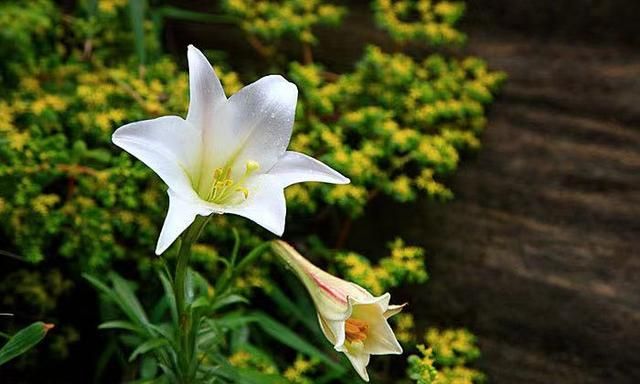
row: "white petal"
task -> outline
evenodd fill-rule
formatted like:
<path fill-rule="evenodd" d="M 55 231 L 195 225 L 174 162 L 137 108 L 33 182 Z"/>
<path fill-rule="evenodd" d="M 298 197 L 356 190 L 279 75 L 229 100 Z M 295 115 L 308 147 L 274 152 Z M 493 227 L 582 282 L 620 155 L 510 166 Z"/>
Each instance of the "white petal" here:
<path fill-rule="evenodd" d="M 353 303 L 352 318 L 359 319 L 366 321 L 369 327 L 367 340 L 365 340 L 364 351 L 370 354 L 382 355 L 387 354 L 402 354 L 402 349 L 395 336 L 384 315 L 389 306 L 390 295 L 387 293 L 373 300 L 365 303 Z"/>
<path fill-rule="evenodd" d="M 247 185 L 249 192 L 247 200 L 239 204 L 228 206 L 223 208 L 224 212 L 235 214 L 245 217 L 255 222 L 280 237 L 284 231 L 286 212 L 286 205 L 283 188 L 278 184 L 273 176 L 267 175 L 258 175 L 251 180 Z"/>
<path fill-rule="evenodd" d="M 112 136 L 112 142 L 143 162 L 149 167 L 172 189 L 177 193 L 184 196 L 195 196 L 191 177 L 198 171 L 202 144 L 202 136 L 200 132 L 180 117 L 174 116 L 166 116 L 158 118 L 131 123 L 117 129 Z"/>
<path fill-rule="evenodd" d="M 221 83 L 212 67 L 202 52 L 192 45 L 188 45 L 188 52 L 189 77 L 190 95 L 190 103 L 187 116 L 187 120 L 198 129 L 203 130 L 213 121 L 213 114 L 215 107 L 227 100 Z"/>
<path fill-rule="evenodd" d="M 203 204 L 198 200 L 187 200 L 182 198 L 172 190 L 168 189 L 169 201 L 169 208 L 158 241 L 155 252 L 158 256 L 163 253 L 184 231 L 194 220 L 196 215 L 206 216 L 212 213 L 212 209 Z"/>
<path fill-rule="evenodd" d="M 403 309 L 407 304 L 408 303 L 403 303 L 405 304 L 397 305 L 389 305 L 387 309 L 384 313 L 384 318 L 389 318 L 401 312 Z"/>
<path fill-rule="evenodd" d="M 345 316 L 345 320 L 330 320 L 325 318 L 318 312 L 318 318 L 322 332 L 334 347 L 337 351 L 342 351 L 345 341 L 346 334 L 345 333 L 345 321 L 348 316 L 349 315 Z"/>
<path fill-rule="evenodd" d="M 279 182 L 285 187 L 296 183 L 313 181 L 337 184 L 348 184 L 350 180 L 325 164 L 311 157 L 301 153 L 291 151 L 287 151 L 267 173 L 278 177 Z"/>
<path fill-rule="evenodd" d="M 259 163 L 261 172 L 265 172 L 271 168 L 285 151 L 289 143 L 294 119 L 297 97 L 297 87 L 278 75 L 270 75 L 263 78 L 241 89 L 216 111 L 216 124 L 205 131 L 205 139 L 207 150 L 211 157 L 208 162 L 213 168 L 222 166 L 230 159 L 234 160 L 233 175 L 237 177 L 244 173 L 247 161 L 251 160 Z"/>
<path fill-rule="evenodd" d="M 369 376 L 366 368 L 369 363 L 370 359 L 370 355 L 366 353 L 350 354 L 352 353 L 345 352 L 345 354 L 348 358 L 356 371 L 361 377 L 364 381 L 369 382 Z"/>

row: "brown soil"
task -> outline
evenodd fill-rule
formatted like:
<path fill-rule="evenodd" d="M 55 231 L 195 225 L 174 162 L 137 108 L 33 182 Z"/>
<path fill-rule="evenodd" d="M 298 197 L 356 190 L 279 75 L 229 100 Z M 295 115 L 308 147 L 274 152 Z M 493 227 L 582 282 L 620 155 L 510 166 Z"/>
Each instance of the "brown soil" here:
<path fill-rule="evenodd" d="M 400 232 L 408 242 L 426 247 L 431 281 L 411 291 L 411 308 L 434 325 L 467 327 L 479 336 L 483 357 L 479 364 L 494 383 L 640 383 L 640 167 L 640 55 L 634 50 L 547 42 L 474 31 L 467 51 L 487 59 L 492 67 L 509 73 L 508 83 L 492 110 L 481 150 L 475 158 L 467 159 L 451 181 L 456 199 L 445 205 L 422 201 L 418 207 L 379 202 L 363 221 L 354 224 L 353 245 Z"/>

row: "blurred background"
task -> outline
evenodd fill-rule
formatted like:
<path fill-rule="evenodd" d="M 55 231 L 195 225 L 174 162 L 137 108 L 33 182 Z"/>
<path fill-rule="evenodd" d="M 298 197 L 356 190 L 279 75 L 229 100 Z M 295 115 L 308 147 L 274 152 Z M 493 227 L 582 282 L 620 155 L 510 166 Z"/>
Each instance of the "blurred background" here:
<path fill-rule="evenodd" d="M 398 236 L 407 244 L 425 249 L 428 280 L 417 278 L 392 286 L 394 294 L 409 302 L 417 334 L 431 327 L 465 327 L 475 335 L 482 357 L 469 363 L 494 383 L 636 383 L 640 381 L 640 263 L 638 248 L 640 240 L 640 35 L 640 3 L 633 0 L 467 0 L 463 18 L 454 27 L 466 36 L 465 42 L 399 42 L 376 21 L 370 1 L 332 1 L 347 10 L 339 28 L 328 25 L 314 26 L 313 62 L 321 63 L 326 74 L 350 73 L 372 43 L 385 52 L 402 52 L 418 61 L 435 52 L 458 61 L 473 55 L 486 61 L 487 73 L 505 73 L 507 78 L 483 83 L 488 99 L 480 99 L 483 123 L 479 129 L 471 119 L 443 118 L 448 125 L 435 131 L 473 132 L 473 137 L 452 138 L 456 164 L 439 174 L 439 161 L 425 163 L 435 171 L 431 190 L 405 199 L 396 198 L 403 192 L 384 185 L 364 202 L 317 197 L 318 205 L 346 211 L 346 220 L 338 213 L 291 208 L 303 224 L 315 230 L 324 246 L 307 245 L 310 253 L 322 255 L 325 248 L 347 249 L 378 260 L 384 256 L 386 244 Z M 117 352 L 107 358 L 101 351 L 118 347 L 95 328 L 105 312 L 91 288 L 79 277 L 80 271 L 112 269 L 131 277 L 145 274 L 152 262 L 129 262 L 123 248 L 151 252 L 159 221 L 135 225 L 135 230 L 117 223 L 107 229 L 94 222 L 93 236 L 113 236 L 122 248 L 96 250 L 81 242 L 65 247 L 69 240 L 37 236 L 37 243 L 29 242 L 34 232 L 53 232 L 68 225 L 34 220 L 31 229 L 16 236 L 15 228 L 26 221 L 3 212 L 0 249 L 15 255 L 38 254 L 27 264 L 10 256 L 0 259 L 0 312 L 14 312 L 24 323 L 44 316 L 60 324 L 58 338 L 47 338 L 42 349 L 16 367 L 0 369 L 0 382 L 90 383 L 98 366 L 111 368 L 103 382 L 119 382 L 124 377 Z M 247 41 L 247 29 L 229 20 L 193 16 L 220 14 L 220 4 L 213 1 L 151 1 L 141 15 L 157 7 L 167 10 L 155 32 L 159 46 L 146 42 L 147 65 L 153 59 L 153 50 L 169 55 L 178 65 L 159 77 L 186 72 L 186 46 L 191 43 L 206 51 L 213 64 L 224 63 L 224 73 L 236 71 L 245 84 L 266 73 L 281 70 L 280 61 Z M 145 191 L 161 189 L 122 156 L 105 162 L 99 169 L 131 168 L 130 173 L 108 176 L 111 183 L 125 178 Z M 308 61 L 305 40 L 283 38 L 277 46 L 285 60 Z M 104 138 L 90 137 L 79 128 L 64 135 L 74 138 L 83 137 L 88 146 L 107 148 L 108 134 L 124 121 L 114 118 L 105 124 Z M 5 168 L 0 173 L 6 203 L 21 206 L 6 195 L 28 171 Z M 146 204 L 130 206 L 132 211 L 145 210 L 153 218 L 162 214 L 164 194 L 157 194 Z M 76 1 L 57 1 L 61 21 L 80 12 Z M 84 54 L 92 50 L 77 43 L 81 38 L 57 34 L 56 39 Z M 85 207 L 78 211 L 60 210 L 59 223 L 68 215 L 86 214 L 104 222 L 110 220 Z M 326 160 L 351 177 L 348 165 L 342 165 L 328 150 L 311 146 L 309 150 L 329 155 Z M 42 183 L 36 194 L 69 188 L 61 181 Z M 287 239 L 307 244 L 305 230 L 292 227 Z M 392 378 L 402 368 L 381 374 L 381 382 L 402 382 Z M 184 99 L 165 108 L 183 116 Z M 2 95 L 8 103 L 15 86 L 6 81 Z M 0 47 L 1 60 L 10 60 L 16 52 Z M 148 118 L 149 110 L 141 109 L 126 118 Z M 141 57 L 137 46 L 129 42 L 132 57 Z M 123 17 L 122 25 L 135 30 L 136 23 Z M 312 189 L 311 196 L 326 196 L 327 190 Z M 171 79 L 161 79 L 167 93 L 172 88 Z M 27 302 L 35 296 L 42 298 L 37 308 Z M 313 129 L 302 125 L 297 128 L 313 137 Z M 100 162 L 101 153 L 93 153 L 88 160 Z M 362 186 L 372 190 L 372 182 L 363 177 Z M 1 320 L 0 329 L 14 326 L 7 320 Z M 127 197 L 115 193 L 114 201 L 126 201 Z M 110 66 L 109 51 L 101 65 Z M 148 65 L 149 73 L 165 71 Z M 28 292 L 30 284 L 43 291 Z M 225 88 L 235 81 L 223 78 Z M 11 164 L 13 156 L 0 152 Z M 356 107 L 347 99 L 345 109 Z M 81 117 L 74 124 L 83 126 Z"/>

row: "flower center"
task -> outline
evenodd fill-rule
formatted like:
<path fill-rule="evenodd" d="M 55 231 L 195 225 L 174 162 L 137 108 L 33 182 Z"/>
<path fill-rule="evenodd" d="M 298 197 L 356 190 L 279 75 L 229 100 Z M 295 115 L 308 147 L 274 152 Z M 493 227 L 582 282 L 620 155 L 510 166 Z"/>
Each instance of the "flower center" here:
<path fill-rule="evenodd" d="M 364 342 L 367 338 L 369 325 L 365 321 L 358 319 L 350 318 L 346 320 L 345 325 L 346 340 L 350 342 Z"/>
<path fill-rule="evenodd" d="M 251 160 L 246 163 L 245 172 L 238 180 L 234 181 L 231 175 L 231 167 L 229 165 L 215 169 L 214 174 L 213 183 L 206 200 L 217 204 L 221 204 L 227 202 L 232 198 L 240 196 L 242 198 L 246 200 L 249 195 L 249 191 L 244 185 L 244 183 L 249 176 L 259 169 L 259 163 Z"/>

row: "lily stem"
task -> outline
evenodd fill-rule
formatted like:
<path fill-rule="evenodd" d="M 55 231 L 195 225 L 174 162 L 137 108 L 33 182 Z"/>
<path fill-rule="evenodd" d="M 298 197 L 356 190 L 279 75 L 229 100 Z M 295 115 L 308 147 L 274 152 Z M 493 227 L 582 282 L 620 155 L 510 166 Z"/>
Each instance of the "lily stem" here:
<path fill-rule="evenodd" d="M 184 375 L 181 382 L 186 384 L 190 382 L 188 377 L 189 373 L 189 365 L 193 357 L 195 345 L 191 345 L 189 335 L 191 331 L 192 323 L 190 313 L 188 309 L 188 294 L 186 285 L 192 246 L 198 238 L 208 219 L 208 217 L 197 216 L 195 220 L 182 236 L 179 250 L 174 279 L 174 291 L 179 323 L 180 357 L 181 375 Z"/>

